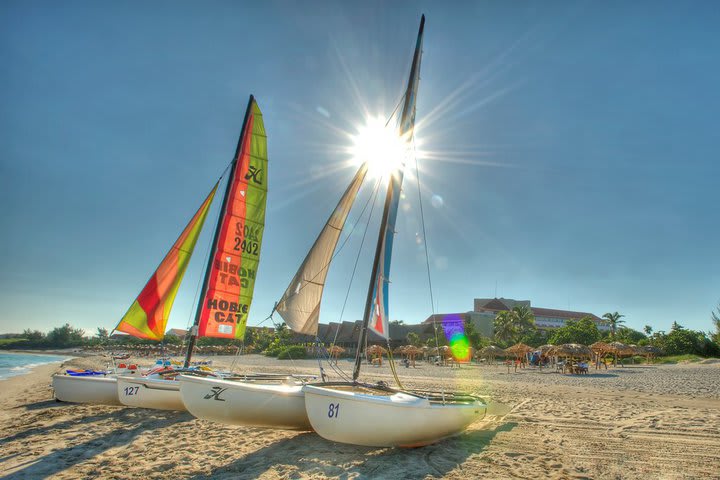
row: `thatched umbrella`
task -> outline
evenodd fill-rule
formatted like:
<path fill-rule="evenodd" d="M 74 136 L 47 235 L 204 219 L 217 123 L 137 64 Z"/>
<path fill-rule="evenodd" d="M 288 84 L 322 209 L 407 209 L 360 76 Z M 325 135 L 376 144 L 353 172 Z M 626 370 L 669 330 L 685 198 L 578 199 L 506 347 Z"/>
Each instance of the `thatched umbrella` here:
<path fill-rule="evenodd" d="M 477 352 L 475 356 L 478 358 L 484 358 L 488 360 L 488 362 L 492 361 L 494 364 L 496 357 L 501 356 L 506 356 L 505 350 L 501 348 L 494 345 L 489 346 L 485 347 Z"/>
<path fill-rule="evenodd" d="M 506 353 L 512 354 L 519 358 L 527 354 L 528 353 L 533 351 L 533 348 L 523 343 L 519 343 L 505 349 Z"/>
<path fill-rule="evenodd" d="M 548 344 L 544 345 L 542 345 L 538 347 L 537 347 L 536 351 L 540 351 L 542 355 L 547 355 L 550 350 L 554 348 L 554 345 Z"/>
<path fill-rule="evenodd" d="M 423 354 L 423 350 L 417 347 L 410 345 L 408 345 L 403 348 L 403 353 L 412 365 L 415 368 L 415 360 L 417 356 Z"/>
<path fill-rule="evenodd" d="M 344 348 L 337 345 L 331 345 L 328 350 L 330 356 L 330 360 L 332 363 L 333 359 L 336 365 L 337 365 L 338 359 L 340 355 L 341 354 L 345 352 Z"/>
<path fill-rule="evenodd" d="M 387 354 L 387 350 L 379 345 L 372 345 L 367 348 L 365 352 L 366 356 L 372 357 L 371 363 L 374 363 L 376 358 L 380 366 L 382 363 L 382 356 Z"/>
<path fill-rule="evenodd" d="M 588 358 L 592 356 L 592 350 L 587 346 L 580 344 L 562 344 L 555 347 L 549 351 L 549 354 L 554 356 L 561 357 L 579 358 L 588 357 Z"/>
<path fill-rule="evenodd" d="M 635 352 L 633 348 L 627 345 L 616 341 L 609 344 L 611 348 L 610 352 L 615 355 L 615 366 L 617 363 L 617 358 L 619 357 L 621 358 L 627 356 L 633 355 Z"/>
<path fill-rule="evenodd" d="M 651 359 L 661 354 L 662 354 L 662 350 L 658 347 L 650 345 L 646 345 L 648 346 L 639 347 L 642 352 L 641 354 L 646 357 L 646 362 L 649 363 Z"/>

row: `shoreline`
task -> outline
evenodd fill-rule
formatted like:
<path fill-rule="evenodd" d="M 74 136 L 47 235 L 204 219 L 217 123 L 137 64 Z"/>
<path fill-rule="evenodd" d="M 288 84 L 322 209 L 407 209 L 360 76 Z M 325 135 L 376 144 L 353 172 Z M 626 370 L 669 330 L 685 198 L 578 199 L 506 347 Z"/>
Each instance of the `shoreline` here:
<path fill-rule="evenodd" d="M 80 357 L 88 357 L 98 355 L 95 353 L 83 352 L 70 349 L 40 349 L 36 350 L 32 349 L 0 349 L 0 353 L 6 352 L 7 353 L 21 353 L 43 355 L 65 355 L 69 358 Z"/>

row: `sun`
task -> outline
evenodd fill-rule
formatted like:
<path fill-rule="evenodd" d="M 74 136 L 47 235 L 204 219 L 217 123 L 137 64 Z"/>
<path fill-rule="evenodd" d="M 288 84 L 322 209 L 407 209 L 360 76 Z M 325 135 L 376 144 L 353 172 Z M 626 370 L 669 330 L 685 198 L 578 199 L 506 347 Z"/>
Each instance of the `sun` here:
<path fill-rule="evenodd" d="M 387 177 L 395 170 L 403 167 L 409 152 L 409 144 L 406 139 L 400 135 L 394 125 L 386 125 L 386 121 L 381 117 L 368 117 L 364 126 L 360 127 L 357 134 L 351 137 L 353 144 L 349 150 L 354 162 L 359 166 L 363 163 L 368 163 L 368 175 L 376 178 Z"/>

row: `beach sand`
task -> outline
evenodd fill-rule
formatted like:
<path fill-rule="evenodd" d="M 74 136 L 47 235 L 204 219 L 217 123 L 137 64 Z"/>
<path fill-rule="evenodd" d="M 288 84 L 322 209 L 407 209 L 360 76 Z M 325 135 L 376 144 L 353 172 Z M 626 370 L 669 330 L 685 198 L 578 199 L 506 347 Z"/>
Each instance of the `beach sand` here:
<path fill-rule="evenodd" d="M 564 375 L 548 370 L 525 369 L 516 373 L 501 366 L 463 366 L 459 369 L 418 363 L 418 368 L 398 368 L 402 381 L 408 387 L 462 389 L 489 396 L 492 401 L 487 418 L 472 425 L 464 434 L 427 447 L 415 449 L 368 448 L 334 443 L 308 432 L 303 433 L 227 426 L 199 420 L 187 413 L 60 403 L 53 401 L 49 375 L 62 369 L 57 364 L 38 367 L 29 374 L 0 381 L 0 477 L 10 479 L 143 478 L 147 479 L 312 478 L 641 478 L 645 479 L 698 478 L 720 478 L 720 364 L 657 366 L 638 365 L 595 371 L 583 376 Z M 309 360 L 291 362 L 251 355 L 240 357 L 238 371 L 317 373 L 317 362 Z M 393 382 L 386 363 L 381 367 L 363 367 L 364 380 Z M 61 367 L 104 367 L 106 359 L 98 356 L 70 360 Z M 230 365 L 231 357 L 212 358 L 216 364 Z M 350 361 L 339 362 L 345 372 L 352 370 Z"/>

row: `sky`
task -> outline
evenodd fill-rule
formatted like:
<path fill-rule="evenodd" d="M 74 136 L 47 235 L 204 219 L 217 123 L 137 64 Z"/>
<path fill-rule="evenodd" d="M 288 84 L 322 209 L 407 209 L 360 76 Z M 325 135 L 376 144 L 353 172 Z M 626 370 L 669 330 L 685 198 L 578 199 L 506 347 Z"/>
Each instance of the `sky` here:
<path fill-rule="evenodd" d="M 710 315 L 720 301 L 717 113 L 720 109 L 719 10 L 714 2 L 399 2 L 168 2 L 0 1 L 0 250 L 0 332 L 47 331 L 68 322 L 93 334 L 98 327 L 113 329 L 232 158 L 249 94 L 255 94 L 268 132 L 269 191 L 264 242 L 249 325 L 272 325 L 267 318 L 353 175 L 348 147 L 368 116 L 390 117 L 406 83 L 421 13 L 427 16 L 417 111 L 416 141 L 419 175 L 409 165 L 398 219 L 390 286 L 390 318 L 417 324 L 431 314 L 472 311 L 474 298 L 531 299 L 532 306 L 602 313 L 619 311 L 632 329 L 668 330 L 673 322 L 698 330 L 712 330 Z M 320 322 L 361 319 L 376 231 L 370 221 L 365 246 L 359 247 L 368 221 L 359 215 L 374 186 L 368 180 L 347 223 L 353 229 L 329 272 Z M 182 328 L 191 324 L 210 237 L 206 226 L 176 301 L 168 327 Z M 428 287 L 425 244 L 429 252 L 433 305 Z M 426 234 L 422 236 L 421 197 Z"/>

